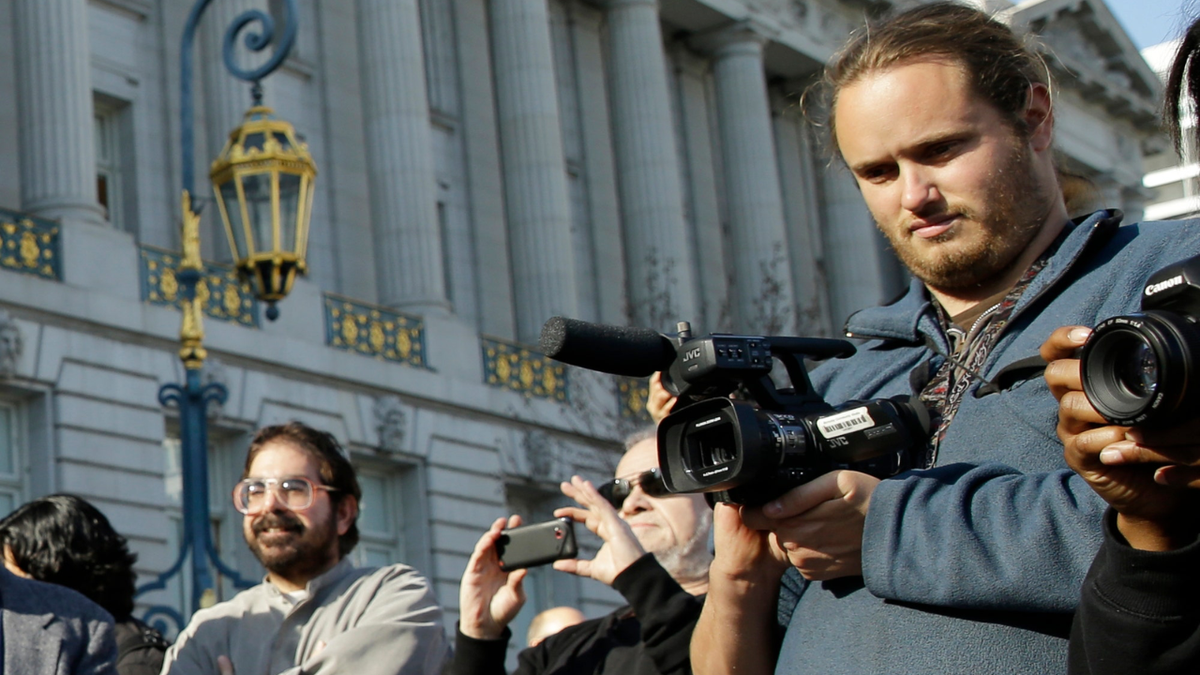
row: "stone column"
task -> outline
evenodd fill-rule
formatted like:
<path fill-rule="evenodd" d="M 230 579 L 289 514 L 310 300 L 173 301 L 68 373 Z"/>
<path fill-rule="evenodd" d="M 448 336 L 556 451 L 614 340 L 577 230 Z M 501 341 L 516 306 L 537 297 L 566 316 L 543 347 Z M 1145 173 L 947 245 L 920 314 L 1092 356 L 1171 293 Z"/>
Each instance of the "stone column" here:
<path fill-rule="evenodd" d="M 695 320 L 698 309 L 694 262 L 684 210 L 678 151 L 656 0 L 607 0 L 612 118 L 624 233 L 631 319 L 639 325 L 660 330 L 672 329 L 679 320 Z"/>
<path fill-rule="evenodd" d="M 494 0 L 491 4 L 491 18 L 496 99 L 501 143 L 518 339 L 531 343 L 537 340 L 543 323 L 554 315 L 577 316 L 577 294 L 573 269 L 574 254 L 571 233 L 571 216 L 556 89 L 554 65 L 546 0 Z M 499 251 L 483 251 L 482 255 L 498 255 Z"/>
<path fill-rule="evenodd" d="M 380 304 L 421 312 L 448 310 L 440 223 L 437 208 L 437 185 L 434 164 L 418 0 L 358 0 L 360 62 L 362 67 L 364 116 L 372 218 L 375 237 L 374 245 Z"/>
<path fill-rule="evenodd" d="M 22 209 L 43 217 L 98 224 L 104 223 L 102 209 L 97 201 L 93 109 L 86 0 L 14 0 L 13 5 L 15 28 L 10 32 L 16 41 L 15 60 Z"/>
<path fill-rule="evenodd" d="M 772 334 L 791 333 L 796 320 L 793 285 L 786 245 L 787 241 L 775 143 L 764 72 L 763 49 L 766 38 L 752 23 L 742 23 L 709 36 L 707 41 L 712 46 L 719 133 L 721 141 L 729 225 L 733 247 L 732 265 L 734 280 L 732 296 L 736 330 Z"/>
<path fill-rule="evenodd" d="M 881 237 L 849 171 L 838 161 L 829 166 L 822 177 L 822 185 L 825 209 L 823 234 L 825 259 L 827 268 L 831 318 L 835 335 L 841 332 L 847 318 L 855 311 L 878 304 L 884 300 L 884 289 L 887 284 L 884 274 L 883 245 L 877 243 Z"/>
<path fill-rule="evenodd" d="M 775 134 L 777 141 L 781 182 L 787 188 L 782 192 L 791 259 L 791 264 L 798 315 L 795 327 L 799 334 L 809 336 L 826 336 L 834 334 L 828 317 L 827 286 L 825 275 L 824 248 L 820 230 L 820 196 L 814 169 L 816 164 L 807 126 L 801 116 L 786 112 L 795 104 L 790 100 L 780 98 L 775 103 Z M 803 90 L 803 83 L 789 88 L 794 91 Z"/>

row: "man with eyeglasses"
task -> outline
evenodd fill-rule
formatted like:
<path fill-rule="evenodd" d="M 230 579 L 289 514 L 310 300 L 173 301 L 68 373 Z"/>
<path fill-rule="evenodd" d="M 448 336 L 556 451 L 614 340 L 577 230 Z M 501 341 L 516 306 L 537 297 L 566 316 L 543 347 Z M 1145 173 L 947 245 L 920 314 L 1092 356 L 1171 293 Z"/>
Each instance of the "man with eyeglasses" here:
<path fill-rule="evenodd" d="M 626 452 L 616 470 L 617 478 L 597 488 L 577 476 L 560 488 L 580 506 L 556 509 L 556 517 L 570 517 L 596 534 L 605 542 L 592 560 L 562 560 L 554 563 L 555 569 L 598 580 L 618 590 L 630 604 L 610 614 L 569 627 L 518 654 L 517 675 L 581 674 L 670 675 L 691 673 L 688 646 L 708 585 L 710 510 L 700 495 L 671 495 L 664 489 L 658 469 L 657 446 L 653 429 L 628 439 Z M 526 601 L 522 583 L 526 570 L 506 572 L 499 567 L 495 546 L 502 529 L 520 525 L 520 516 L 497 519 L 476 545 L 460 584 L 460 621 L 451 675 L 503 675 L 510 624 Z"/>
<path fill-rule="evenodd" d="M 164 675 L 197 675 L 329 673 L 431 675 L 439 673 L 449 653 L 440 610 L 426 579 L 408 565 L 396 564 L 380 568 L 354 568 L 348 557 L 358 540 L 357 519 L 362 492 L 348 458 L 332 434 L 295 422 L 260 429 L 250 446 L 242 479 L 233 490 L 234 505 L 244 515 L 243 534 L 252 552 L 268 572 L 263 583 L 213 607 L 198 611 L 167 654 Z"/>

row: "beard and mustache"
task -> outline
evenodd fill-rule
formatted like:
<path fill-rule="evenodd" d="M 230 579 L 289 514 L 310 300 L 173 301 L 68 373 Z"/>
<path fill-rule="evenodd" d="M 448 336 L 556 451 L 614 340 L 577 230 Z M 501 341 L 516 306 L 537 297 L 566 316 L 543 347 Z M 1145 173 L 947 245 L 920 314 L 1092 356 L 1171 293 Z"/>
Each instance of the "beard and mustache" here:
<path fill-rule="evenodd" d="M 932 288 L 944 290 L 964 289 L 979 285 L 1008 271 L 1040 231 L 1051 208 L 1053 197 L 1035 175 L 1032 151 L 1018 143 L 1013 143 L 1006 162 L 995 170 L 990 198 L 978 208 L 965 204 L 945 202 L 934 204 L 917 215 L 924 218 L 946 215 L 958 216 L 959 220 L 951 229 L 924 242 L 915 241 L 906 224 L 896 229 L 879 224 L 900 260 L 913 275 Z M 965 223 L 974 223 L 983 235 L 972 241 L 963 241 L 956 247 L 934 252 L 925 245 L 947 245 L 963 237 Z"/>
<path fill-rule="evenodd" d="M 285 577 L 312 576 L 328 567 L 337 554 L 337 535 L 333 520 L 334 514 L 324 523 L 314 522 L 311 527 L 304 524 L 295 514 L 285 511 L 275 511 L 259 515 L 250 525 L 250 532 L 246 534 L 246 541 L 253 554 L 269 572 Z M 276 533 L 267 532 L 276 528 Z"/>

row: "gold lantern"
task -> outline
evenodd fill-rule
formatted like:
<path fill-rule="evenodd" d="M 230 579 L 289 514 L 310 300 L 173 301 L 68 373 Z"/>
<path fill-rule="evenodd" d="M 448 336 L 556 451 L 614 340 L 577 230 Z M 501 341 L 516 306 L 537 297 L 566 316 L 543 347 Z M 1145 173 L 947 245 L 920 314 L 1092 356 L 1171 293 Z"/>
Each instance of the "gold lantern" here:
<path fill-rule="evenodd" d="M 246 112 L 242 125 L 231 132 L 227 144 L 212 165 L 210 177 L 236 266 L 249 281 L 258 297 L 269 304 L 267 315 L 272 320 L 279 314 L 273 303 L 285 297 L 292 287 L 296 274 L 306 273 L 305 256 L 310 223 L 316 167 L 305 144 L 298 141 L 291 124 L 274 116 L 270 108 L 256 105 Z"/>

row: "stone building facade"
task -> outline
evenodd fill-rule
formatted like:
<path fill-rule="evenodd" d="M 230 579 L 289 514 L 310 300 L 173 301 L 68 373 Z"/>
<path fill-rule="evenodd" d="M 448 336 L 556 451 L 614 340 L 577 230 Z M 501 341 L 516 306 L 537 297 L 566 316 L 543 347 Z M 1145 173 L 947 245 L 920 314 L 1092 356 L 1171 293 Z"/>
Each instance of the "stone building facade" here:
<path fill-rule="evenodd" d="M 459 575 L 480 532 L 500 513 L 543 519 L 560 500 L 556 484 L 574 473 L 597 479 L 612 473 L 622 434 L 643 424 L 639 384 L 561 368 L 530 350 L 550 315 L 666 329 L 689 319 L 697 331 L 835 335 L 850 311 L 890 299 L 905 286 L 905 274 L 876 232 L 848 174 L 820 152 L 820 135 L 802 114 L 798 99 L 846 34 L 889 3 L 870 0 L 299 0 L 300 38 L 285 66 L 265 82 L 266 101 L 303 134 L 320 169 L 309 250 L 309 271 L 269 323 L 226 266 L 227 247 L 208 207 L 204 220 L 207 378 L 227 385 L 229 400 L 210 411 L 211 524 L 225 560 L 251 578 L 261 573 L 245 549 L 228 495 L 254 428 L 295 418 L 333 431 L 353 453 L 365 487 L 359 562 L 407 561 L 429 574 L 453 621 Z M 0 92 L 0 265 L 0 510 L 52 491 L 76 492 L 95 502 L 131 540 L 144 581 L 170 567 L 180 542 L 177 412 L 158 403 L 158 387 L 180 380 L 176 278 L 180 191 L 179 42 L 190 2 L 157 0 L 0 0 Z M 1041 35 L 1058 81 L 1059 145 L 1066 168 L 1095 180 L 1104 202 L 1140 214 L 1142 142 L 1152 131 L 1157 81 L 1100 0 L 1032 0 L 992 7 L 1021 31 Z M 201 177 L 250 102 L 248 88 L 224 70 L 219 49 L 225 28 L 246 8 L 279 17 L 286 4 L 277 0 L 216 0 L 203 19 L 196 55 L 196 174 Z M 594 616 L 616 605 L 611 590 L 543 570 L 531 576 L 531 607 L 573 603 Z M 183 608 L 181 584 L 143 599 Z"/>

